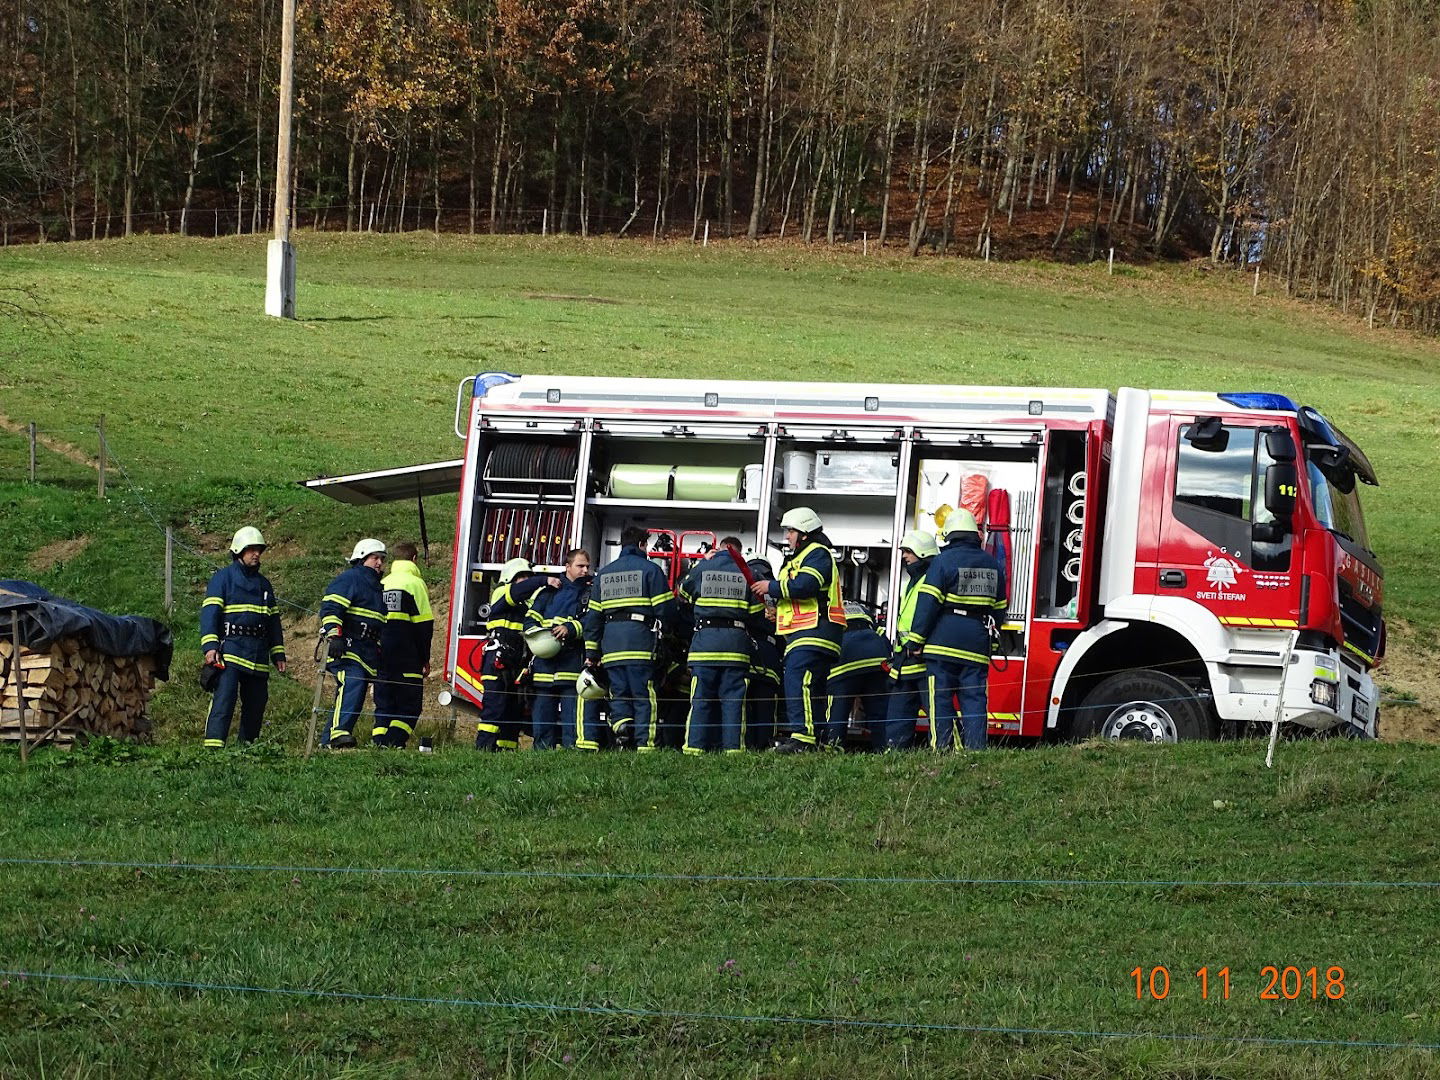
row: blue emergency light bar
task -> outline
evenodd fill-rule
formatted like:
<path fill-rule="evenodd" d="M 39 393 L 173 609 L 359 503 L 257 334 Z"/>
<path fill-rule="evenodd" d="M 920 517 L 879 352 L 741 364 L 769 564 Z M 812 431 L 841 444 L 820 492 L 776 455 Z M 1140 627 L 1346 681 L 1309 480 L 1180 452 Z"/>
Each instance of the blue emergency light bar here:
<path fill-rule="evenodd" d="M 1267 392 L 1229 392 L 1217 394 L 1221 399 L 1240 408 L 1245 408 L 1294 413 L 1298 411 L 1298 407 L 1288 396 Z"/>

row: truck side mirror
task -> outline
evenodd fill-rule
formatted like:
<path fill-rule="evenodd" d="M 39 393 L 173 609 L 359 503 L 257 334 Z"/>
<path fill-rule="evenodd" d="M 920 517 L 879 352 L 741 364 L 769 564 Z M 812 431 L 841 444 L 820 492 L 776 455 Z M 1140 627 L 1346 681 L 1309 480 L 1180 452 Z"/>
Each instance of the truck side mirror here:
<path fill-rule="evenodd" d="M 1293 462 L 1296 458 L 1296 447 L 1293 437 L 1287 428 L 1265 428 L 1265 447 L 1268 455 L 1274 462 Z"/>
<path fill-rule="evenodd" d="M 1312 453 L 1312 459 L 1325 477 L 1343 494 L 1349 494 L 1355 487 L 1355 472 L 1351 464 L 1351 452 L 1349 446 L 1330 446 Z"/>
<path fill-rule="evenodd" d="M 1256 522 L 1252 531 L 1253 539 L 1264 542 L 1277 542 L 1290 532 L 1298 491 L 1298 476 L 1296 466 L 1291 462 L 1277 462 L 1266 467 L 1264 489 L 1264 506 L 1274 517 L 1273 522 Z"/>
<path fill-rule="evenodd" d="M 1213 453 L 1223 452 L 1228 446 L 1229 434 L 1219 417 L 1199 417 L 1188 429 L 1185 436 L 1186 440 L 1198 451 Z"/>

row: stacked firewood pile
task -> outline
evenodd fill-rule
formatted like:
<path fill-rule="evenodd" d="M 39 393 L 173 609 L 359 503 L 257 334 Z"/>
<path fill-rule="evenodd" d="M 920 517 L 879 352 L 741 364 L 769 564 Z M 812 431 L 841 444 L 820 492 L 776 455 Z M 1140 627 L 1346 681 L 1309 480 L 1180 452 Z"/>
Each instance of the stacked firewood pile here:
<path fill-rule="evenodd" d="M 80 734 L 93 734 L 129 739 L 150 732 L 149 698 L 155 684 L 156 660 L 147 654 L 135 657 L 104 655 L 75 637 L 65 637 L 37 650 L 21 645 L 17 657 L 14 642 L 0 639 L 0 741 L 20 741 L 22 718 L 28 742 L 70 746 Z"/>

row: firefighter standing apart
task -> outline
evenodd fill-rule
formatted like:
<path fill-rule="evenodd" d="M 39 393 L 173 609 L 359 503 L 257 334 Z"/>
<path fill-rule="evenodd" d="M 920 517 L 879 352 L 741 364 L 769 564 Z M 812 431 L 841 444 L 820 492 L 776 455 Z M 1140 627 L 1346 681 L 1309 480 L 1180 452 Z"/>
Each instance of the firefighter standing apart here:
<path fill-rule="evenodd" d="M 282 674 L 287 666 L 276 596 L 270 583 L 258 570 L 266 545 L 260 530 L 246 525 L 235 533 L 230 548 L 232 562 L 211 576 L 201 610 L 201 646 L 206 664 L 221 668 L 206 726 L 204 746 L 211 748 L 224 747 L 238 695 L 241 705 L 239 742 L 252 743 L 259 734 L 268 697 L 268 674 L 272 664 Z"/>
<path fill-rule="evenodd" d="M 783 679 L 788 715 L 789 738 L 776 747 L 777 751 L 792 753 L 816 749 L 818 727 L 826 718 L 828 675 L 839 654 L 846 621 L 837 568 L 829 539 L 823 532 L 823 522 L 811 508 L 799 507 L 787 511 L 780 521 L 791 556 L 780 568 L 778 580 L 754 583 L 750 590 L 759 598 L 771 597 L 776 600 L 776 632 L 785 642 Z"/>
<path fill-rule="evenodd" d="M 487 633 L 481 664 L 481 711 L 477 726 L 476 749 L 486 752 L 517 749 L 523 710 L 517 681 L 525 665 L 526 651 L 522 633 L 532 597 L 548 583 L 546 578 L 536 574 L 528 559 L 516 557 L 509 560 L 501 567 L 499 583 L 491 594 L 486 625 Z"/>
<path fill-rule="evenodd" d="M 404 542 L 395 544 L 390 572 L 381 581 L 386 619 L 381 641 L 380 660 L 374 693 L 376 718 L 371 740 L 376 745 L 404 748 L 415 729 L 423 705 L 423 679 L 428 676 L 434 622 L 427 589 L 415 561 L 417 550 L 413 544 Z"/>
<path fill-rule="evenodd" d="M 377 673 L 382 632 L 387 622 L 381 585 L 381 572 L 386 552 L 385 545 L 377 539 L 367 538 L 359 541 L 351 553 L 350 566 L 327 586 L 320 608 L 322 636 L 328 638 L 329 659 L 326 669 L 337 678 L 338 687 L 331 724 L 322 736 L 322 747 L 333 749 L 351 748 L 357 745 L 353 730 L 363 710 L 367 690 Z"/>
<path fill-rule="evenodd" d="M 647 751 L 657 748 L 659 716 L 654 684 L 656 647 L 663 625 L 675 618 L 676 600 L 663 571 L 640 551 L 648 535 L 643 528 L 631 525 L 622 530 L 620 555 L 596 574 L 589 607 L 584 620 L 586 665 L 600 664 L 609 676 L 612 729 L 623 744 L 633 741 L 638 750 Z"/>
<path fill-rule="evenodd" d="M 926 670 L 932 748 L 943 751 L 951 748 L 955 738 L 957 696 L 959 701 L 964 749 L 984 749 L 987 742 L 987 682 L 991 651 L 990 631 L 997 615 L 1003 616 L 1008 604 L 1005 581 L 995 558 L 981 548 L 976 521 L 970 511 L 956 510 L 947 524 L 947 543 L 932 562 L 918 590 L 919 595 L 910 629 L 905 638 L 907 659 L 923 657 Z"/>
<path fill-rule="evenodd" d="M 934 536 L 927 532 L 912 529 L 903 536 L 900 547 L 906 577 L 897 624 L 897 638 L 890 674 L 892 685 L 887 719 L 880 738 L 872 742 L 876 750 L 910 749 L 914 745 L 920 710 L 926 708 L 927 692 L 926 666 L 922 658 L 907 655 L 905 645 L 906 637 L 911 628 L 924 577 L 939 549 Z"/>

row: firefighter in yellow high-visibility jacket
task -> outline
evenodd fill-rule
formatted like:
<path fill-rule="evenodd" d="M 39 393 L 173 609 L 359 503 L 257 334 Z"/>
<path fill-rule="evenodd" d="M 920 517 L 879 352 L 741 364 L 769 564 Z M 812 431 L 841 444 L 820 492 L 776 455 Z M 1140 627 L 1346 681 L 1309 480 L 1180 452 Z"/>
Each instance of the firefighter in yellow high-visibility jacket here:
<path fill-rule="evenodd" d="M 872 729 L 872 744 L 876 750 L 899 750 L 913 748 L 920 713 L 927 699 L 927 671 L 923 658 L 907 656 L 903 643 L 911 628 L 924 577 L 939 549 L 936 539 L 931 533 L 912 529 L 903 536 L 900 547 L 906 575 L 897 622 L 897 637 L 890 673 L 892 689 L 886 723 L 877 740 Z"/>
<path fill-rule="evenodd" d="M 823 522 L 813 509 L 798 506 L 785 513 L 780 522 L 791 555 L 781 567 L 777 580 L 756 582 L 750 587 L 756 597 L 776 600 L 776 633 L 785 643 L 783 678 L 786 701 L 788 737 L 775 748 L 780 752 L 792 753 L 813 750 L 817 745 L 817 727 L 827 716 L 827 684 L 829 672 L 838 657 L 846 622 L 837 567 L 829 538 L 823 533 Z"/>

